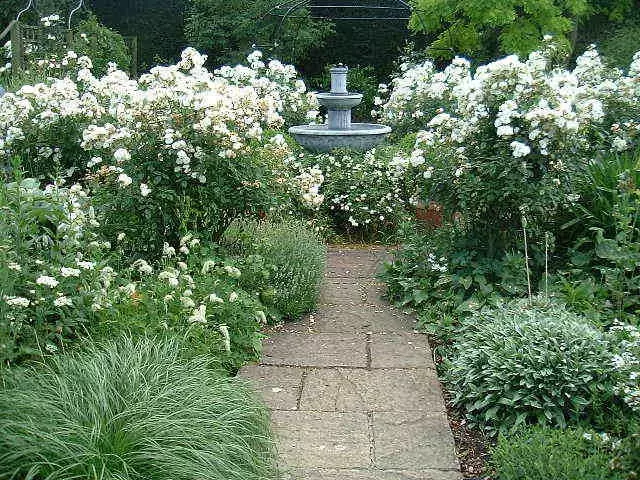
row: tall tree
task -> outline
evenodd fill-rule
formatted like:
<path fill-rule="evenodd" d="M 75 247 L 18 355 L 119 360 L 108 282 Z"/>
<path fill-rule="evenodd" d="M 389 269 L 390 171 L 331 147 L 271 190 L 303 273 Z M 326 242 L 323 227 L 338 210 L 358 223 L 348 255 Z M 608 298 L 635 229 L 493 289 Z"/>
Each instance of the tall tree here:
<path fill-rule="evenodd" d="M 539 47 L 543 36 L 548 34 L 554 36 L 556 40 L 570 47 L 576 42 L 579 25 L 595 14 L 604 13 L 614 19 L 622 16 L 631 8 L 632 0 L 415 0 L 415 10 L 410 23 L 412 29 L 436 36 L 429 48 L 429 53 L 436 58 L 448 59 L 458 54 L 472 55 L 481 59 L 487 59 L 500 54 L 511 53 L 525 55 Z"/>

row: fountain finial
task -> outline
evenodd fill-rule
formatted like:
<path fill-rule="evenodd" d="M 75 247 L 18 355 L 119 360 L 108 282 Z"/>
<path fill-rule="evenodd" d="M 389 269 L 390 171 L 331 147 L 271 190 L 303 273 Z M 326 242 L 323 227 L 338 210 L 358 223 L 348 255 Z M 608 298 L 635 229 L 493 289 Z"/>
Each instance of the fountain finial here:
<path fill-rule="evenodd" d="M 347 85 L 347 81 L 348 67 L 342 64 L 337 64 L 336 66 L 330 69 L 331 77 L 331 93 L 333 94 L 344 95 L 348 94 Z"/>

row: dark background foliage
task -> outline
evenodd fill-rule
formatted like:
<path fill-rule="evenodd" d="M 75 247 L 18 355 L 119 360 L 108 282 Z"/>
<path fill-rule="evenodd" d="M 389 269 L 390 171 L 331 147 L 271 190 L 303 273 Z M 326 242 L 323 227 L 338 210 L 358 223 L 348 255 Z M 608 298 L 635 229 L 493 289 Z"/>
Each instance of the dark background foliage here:
<path fill-rule="evenodd" d="M 158 63 L 167 63 L 175 60 L 186 45 L 193 45 L 205 51 L 210 57 L 211 65 L 239 61 L 256 43 L 268 52 L 286 60 L 295 62 L 307 77 L 320 76 L 326 64 L 341 63 L 374 67 L 379 80 L 392 70 L 394 61 L 411 36 L 405 20 L 352 20 L 310 21 L 306 18 L 289 20 L 281 31 L 272 36 L 274 25 L 281 19 L 264 16 L 277 1 L 271 0 L 238 0 L 230 1 L 208 0 L 85 0 L 85 7 L 94 12 L 101 22 L 125 36 L 138 36 L 140 71 Z M 313 15 L 323 17 L 406 17 L 408 12 L 373 8 L 351 9 L 327 9 L 325 5 L 338 5 L 384 7 L 397 7 L 402 5 L 396 0 L 314 0 L 312 11 Z M 75 4 L 75 0 L 36 0 L 35 7 L 22 19 L 33 25 L 42 16 L 58 10 L 64 18 Z M 3 29 L 28 2 L 24 0 L 0 0 L 0 23 Z M 305 17 L 305 11 L 301 10 L 296 16 Z M 280 44 L 277 49 L 270 49 L 275 42 Z"/>
<path fill-rule="evenodd" d="M 268 53 L 296 64 L 307 79 L 321 77 L 326 65 L 341 62 L 352 66 L 373 67 L 377 81 L 383 81 L 394 68 L 394 62 L 407 42 L 414 42 L 419 50 L 433 42 L 441 32 L 433 31 L 427 35 L 410 32 L 407 21 L 396 18 L 408 16 L 399 0 L 312 0 L 309 8 L 298 11 L 295 19 L 288 20 L 279 32 L 273 35 L 274 26 L 280 19 L 264 15 L 279 1 L 275 0 L 85 0 L 85 8 L 93 11 L 101 22 L 125 36 L 138 36 L 140 71 L 155 64 L 174 61 L 185 46 L 192 45 L 207 52 L 212 66 L 227 62 L 238 62 L 256 44 Z M 640 49 L 640 0 L 589 0 L 587 14 L 576 20 L 576 27 L 570 35 L 575 52 L 581 52 L 589 44 L 595 42 L 612 65 L 627 66 L 633 53 Z M 57 10 L 64 18 L 76 4 L 76 0 L 35 0 L 35 6 L 22 18 L 30 23 Z M 0 25 L 5 26 L 27 4 L 27 0 L 0 0 Z M 485 61 L 501 55 L 498 47 L 487 40 L 483 48 Z M 362 8 L 326 8 L 328 4 Z M 325 17 L 330 20 L 312 20 L 307 17 L 310 12 L 313 17 Z M 359 20 L 363 17 L 383 18 L 376 20 Z M 415 14 L 413 24 L 421 23 Z M 280 46 L 271 49 L 276 41 Z M 392 7 L 389 11 L 378 7 Z"/>
<path fill-rule="evenodd" d="M 183 29 L 186 0 L 87 0 L 87 7 L 93 10 L 103 23 L 110 27 L 115 29 L 125 36 L 138 36 L 140 71 L 148 68 L 157 63 L 165 63 L 173 61 L 186 45 Z"/>

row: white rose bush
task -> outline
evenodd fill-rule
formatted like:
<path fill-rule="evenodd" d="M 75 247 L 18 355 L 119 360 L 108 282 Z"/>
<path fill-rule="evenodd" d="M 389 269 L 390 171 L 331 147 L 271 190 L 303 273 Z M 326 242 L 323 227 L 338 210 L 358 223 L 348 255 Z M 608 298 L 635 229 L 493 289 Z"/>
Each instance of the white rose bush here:
<path fill-rule="evenodd" d="M 309 161 L 316 162 L 315 168 L 322 171 L 324 181 L 320 190 L 324 200 L 322 210 L 331 217 L 336 228 L 346 231 L 356 231 L 372 233 L 390 231 L 409 215 L 411 191 L 408 187 L 404 172 L 397 169 L 397 160 L 403 156 L 396 147 L 381 147 L 364 153 L 345 151 L 313 156 Z"/>
<path fill-rule="evenodd" d="M 573 70 L 556 67 L 551 62 L 555 49 L 550 43 L 546 50 L 532 53 L 525 61 L 509 56 L 473 70 L 469 61 L 458 57 L 441 73 L 429 62 L 413 67 L 405 66 L 405 72 L 392 82 L 394 87 L 378 113 L 381 120 L 403 131 L 407 131 L 406 125 L 417 125 L 413 132 L 417 134 L 413 156 L 427 159 L 418 165 L 407 163 L 409 175 L 424 179 L 417 193 L 424 202 L 434 200 L 444 205 L 449 215 L 459 214 L 473 237 L 483 231 L 490 249 L 500 245 L 506 247 L 504 236 L 519 228 L 523 213 L 534 226 L 539 219 L 541 227 L 567 204 L 572 192 L 571 176 L 601 152 L 629 149 L 636 144 L 639 130 L 638 113 L 640 105 L 638 68 L 640 64 L 640 55 L 636 55 L 627 72 L 606 67 L 593 47 L 579 57 Z"/>
<path fill-rule="evenodd" d="M 2 218 L 3 286 L 0 299 L 2 340 L 1 360 L 4 364 L 65 350 L 67 344 L 89 333 L 123 329 L 133 332 L 183 333 L 195 350 L 209 351 L 214 344 L 225 367 L 235 368 L 259 353 L 260 324 L 277 315 L 276 306 L 263 307 L 256 292 L 246 292 L 240 285 L 241 270 L 225 263 L 225 254 L 211 247 L 235 217 L 275 215 L 292 207 L 312 212 L 324 200 L 319 191 L 323 178 L 319 169 L 306 169 L 308 178 L 290 164 L 296 153 L 281 132 L 288 124 L 316 120 L 318 104 L 292 67 L 275 60 L 264 63 L 260 51 L 248 56 L 250 66 L 222 67 L 213 73 L 204 68 L 206 57 L 188 48 L 176 65 L 154 67 L 136 81 L 112 64 L 103 77 L 92 74 L 92 60 L 69 51 L 56 75 L 34 85 L 24 85 L 0 98 L 0 162 L 4 167 L 3 209 L 9 213 Z M 21 170 L 34 177 L 23 180 Z"/>
<path fill-rule="evenodd" d="M 286 148 L 274 149 L 271 140 L 293 112 L 313 121 L 317 105 L 315 98 L 296 77 L 294 68 L 273 60 L 265 67 L 256 51 L 250 58 L 253 67 L 222 68 L 213 74 L 203 67 L 206 57 L 188 48 L 176 65 L 154 68 L 138 80 L 130 79 L 126 73 L 113 67 L 104 77 L 96 78 L 91 72 L 91 61 L 85 57 L 78 57 L 70 76 L 33 86 L 28 85 L 1 98 L 0 155 L 4 161 L 20 155 L 31 172 L 52 176 L 65 175 L 86 180 L 91 184 L 94 195 L 102 205 L 103 225 L 127 234 L 127 238 L 145 251 L 159 251 L 165 238 L 176 240 L 182 231 L 204 229 L 215 239 L 233 219 L 243 213 L 267 210 L 273 201 L 274 172 L 290 153 Z"/>
<path fill-rule="evenodd" d="M 164 243 L 162 258 L 152 265 L 141 258 L 120 270 L 117 287 L 111 290 L 111 309 L 102 312 L 99 325 L 94 329 L 107 335 L 111 332 L 125 329 L 130 332 L 142 335 L 152 332 L 160 334 L 177 334 L 183 338 L 195 353 L 214 353 L 224 367 L 232 369 L 241 366 L 245 361 L 258 359 L 261 349 L 261 338 L 260 327 L 266 322 L 269 311 L 260 302 L 255 294 L 244 289 L 241 284 L 243 272 L 213 250 L 201 244 L 200 239 L 188 233 L 174 246 Z"/>

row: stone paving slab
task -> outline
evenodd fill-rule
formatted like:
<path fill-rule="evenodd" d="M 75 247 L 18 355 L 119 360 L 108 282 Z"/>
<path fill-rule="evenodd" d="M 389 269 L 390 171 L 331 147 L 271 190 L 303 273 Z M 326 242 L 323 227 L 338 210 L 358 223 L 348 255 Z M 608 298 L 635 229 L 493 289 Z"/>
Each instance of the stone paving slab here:
<path fill-rule="evenodd" d="M 321 308 L 325 305 L 365 305 L 389 306 L 389 303 L 383 298 L 386 294 L 386 286 L 372 278 L 359 278 L 357 282 L 346 278 L 329 278 L 322 287 L 319 299 L 319 304 Z"/>
<path fill-rule="evenodd" d="M 372 278 L 382 270 L 382 262 L 393 258 L 388 251 L 384 249 L 339 249 L 337 250 L 329 250 L 327 254 L 327 264 L 325 268 L 325 277 L 329 279 L 344 278 L 354 278 L 358 279 L 367 278 Z"/>
<path fill-rule="evenodd" d="M 373 278 L 377 271 L 377 267 L 367 262 L 363 262 L 356 260 L 349 259 L 347 260 L 336 261 L 327 265 L 325 272 L 325 277 L 329 279 L 348 278 L 354 278 L 358 279 L 365 278 Z"/>
<path fill-rule="evenodd" d="M 390 333 L 386 334 L 378 333 L 371 334 L 371 368 L 434 368 L 431 352 L 426 335 L 406 332 L 407 333 Z"/>
<path fill-rule="evenodd" d="M 272 411 L 272 423 L 279 446 L 280 464 L 290 476 L 284 475 L 283 480 L 455 480 L 461 479 L 452 435 L 447 420 L 441 391 L 426 336 L 413 332 L 413 318 L 387 305 L 382 298 L 384 287 L 374 276 L 379 264 L 388 254 L 384 249 L 347 249 L 329 248 L 328 263 L 318 311 L 301 321 L 272 328 L 268 339 L 263 342 L 263 359 L 261 365 L 242 368 L 240 375 L 252 382 Z"/>
<path fill-rule="evenodd" d="M 364 290 L 365 294 L 365 303 L 371 305 L 388 305 L 388 302 L 384 298 L 386 291 L 386 286 L 382 283 L 372 280 L 363 279 L 363 282 L 361 286 Z"/>
<path fill-rule="evenodd" d="M 307 480 L 461 480 L 462 476 L 456 471 L 427 470 L 417 471 L 365 469 L 360 470 L 352 469 L 313 469 L 295 473 L 291 473 L 285 476 L 283 480 L 298 480 L 302 479 Z"/>
<path fill-rule="evenodd" d="M 364 262 L 368 262 L 376 265 L 382 262 L 382 261 L 392 259 L 391 252 L 394 250 L 386 247 L 353 248 L 345 247 L 329 247 L 327 250 L 327 263 L 331 263 L 339 259 L 343 258 L 356 260 Z"/>
<path fill-rule="evenodd" d="M 373 413 L 373 426 L 375 442 L 375 463 L 378 468 L 392 468 L 412 470 L 427 469 L 446 469 L 457 470 L 459 466 L 455 451 L 455 445 L 445 412 L 396 412 L 394 413 Z"/>
<path fill-rule="evenodd" d="M 261 364 L 268 365 L 324 367 L 367 367 L 367 349 L 366 334 L 328 333 L 307 334 L 295 333 L 278 333 L 263 341 L 263 351 Z"/>
<path fill-rule="evenodd" d="M 433 371 L 425 369 L 395 369 L 381 370 L 345 369 L 311 369 L 306 376 L 300 402 L 300 410 L 349 412 L 353 411 L 370 412 L 417 411 L 439 411 L 443 409 L 441 389 Z"/>
<path fill-rule="evenodd" d="M 272 416 L 273 428 L 278 441 L 280 458 L 282 463 L 291 468 L 366 468 L 371 466 L 369 433 L 368 428 L 368 418 L 366 414 L 357 413 L 297 412 L 273 411 Z"/>
<path fill-rule="evenodd" d="M 275 410 L 297 410 L 304 369 L 301 368 L 251 365 L 242 368 L 238 375 L 250 382 L 256 391 L 258 391 L 269 408 Z"/>
<path fill-rule="evenodd" d="M 367 292 L 362 284 L 352 281 L 348 281 L 345 279 L 332 279 L 326 282 L 322 287 L 319 299 L 319 304 L 347 305 L 352 304 L 364 304 L 367 297 Z"/>
<path fill-rule="evenodd" d="M 361 306 L 349 306 L 339 305 L 337 306 L 325 306 L 315 313 L 309 316 L 309 324 L 312 330 L 319 332 L 332 332 L 336 333 L 357 332 L 404 332 L 413 330 L 415 318 L 388 306 L 377 305 L 370 305 L 365 308 Z"/>
<path fill-rule="evenodd" d="M 381 262 L 383 258 L 388 258 L 388 253 L 384 250 L 346 250 L 329 250 L 327 257 L 327 263 L 324 275 L 328 278 L 362 278 L 373 277 L 381 268 Z"/>

